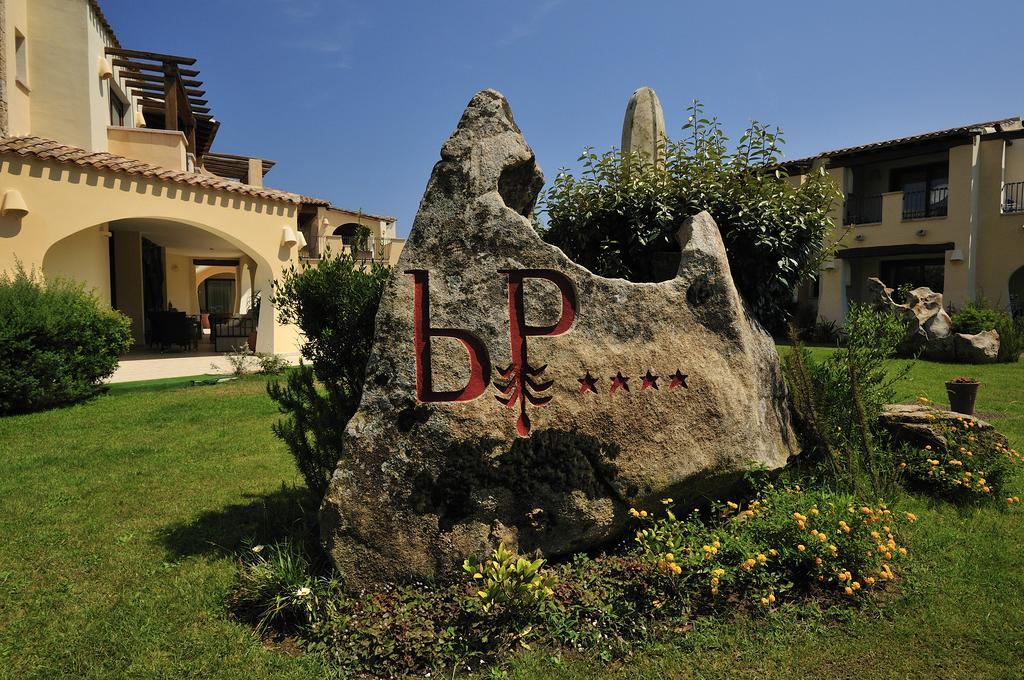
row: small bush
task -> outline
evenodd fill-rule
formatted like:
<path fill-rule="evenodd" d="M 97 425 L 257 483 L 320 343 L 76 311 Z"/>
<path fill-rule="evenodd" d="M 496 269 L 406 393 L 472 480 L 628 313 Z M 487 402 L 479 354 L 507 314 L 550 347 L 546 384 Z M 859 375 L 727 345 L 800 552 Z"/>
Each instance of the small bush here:
<path fill-rule="evenodd" d="M 101 388 L 101 381 L 114 373 L 119 356 L 128 350 L 132 342 L 129 318 L 109 308 L 80 284 L 65 279 L 45 279 L 34 271 L 28 273 L 19 263 L 13 274 L 0 273 L 0 415 L 35 411 L 80 401 L 96 394 Z"/>
<path fill-rule="evenodd" d="M 259 365 L 258 372 L 263 375 L 278 375 L 284 372 L 289 366 L 289 362 L 282 356 L 275 354 L 269 354 L 257 353 L 256 358 Z"/>
<path fill-rule="evenodd" d="M 297 325 L 303 334 L 301 349 L 302 357 L 310 362 L 289 373 L 284 384 L 271 382 L 267 391 L 285 417 L 274 425 L 274 433 L 287 444 L 312 494 L 322 498 L 342 452 L 342 439 L 346 424 L 358 407 L 373 337 L 375 317 L 384 285 L 391 269 L 376 262 L 366 266 L 349 255 L 327 253 L 314 265 L 290 266 L 274 285 L 274 299 L 280 323 Z"/>
<path fill-rule="evenodd" d="M 883 406 L 893 400 L 895 384 L 910 367 L 891 375 L 887 360 L 893 356 L 905 333 L 904 323 L 893 314 L 861 305 L 854 305 L 846 317 L 844 346 L 818 362 L 795 337 L 792 346 L 783 357 L 783 366 L 795 415 L 795 423 L 808 460 L 822 464 L 822 471 L 847 490 L 868 492 L 875 497 L 890 495 L 896 483 L 890 452 L 876 425 Z"/>
<path fill-rule="evenodd" d="M 545 560 L 539 559 L 531 561 L 517 556 L 508 550 L 503 543 L 494 550 L 489 558 L 485 560 L 470 558 L 464 561 L 464 569 L 478 584 L 479 589 L 471 601 L 486 613 L 496 607 L 518 610 L 537 606 L 552 595 L 553 578 L 548 574 L 541 571 Z"/>
<path fill-rule="evenodd" d="M 898 541 L 901 518 L 884 504 L 861 505 L 852 494 L 821 491 L 803 492 L 799 486 L 783 490 L 768 489 L 742 509 L 735 503 L 714 506 L 713 516 L 706 521 L 697 511 L 683 520 L 667 508 L 664 518 L 646 520 L 647 526 L 636 533 L 642 555 L 668 577 L 680 581 L 680 589 L 714 600 L 736 597 L 758 607 L 774 607 L 780 598 L 795 588 L 821 587 L 848 597 L 861 595 L 870 587 L 894 578 L 891 564 L 908 551 Z"/>
<path fill-rule="evenodd" d="M 242 344 L 232 348 L 230 351 L 225 353 L 225 357 L 229 364 L 232 376 L 239 377 L 246 375 L 250 371 L 252 360 L 256 357 L 247 344 Z M 211 363 L 211 369 L 218 370 L 219 366 L 215 363 Z"/>
<path fill-rule="evenodd" d="M 903 472 L 910 487 L 953 502 L 962 503 L 975 503 L 994 502 L 1004 498 L 1012 504 L 1015 497 L 1007 494 L 1006 485 L 1016 467 L 1024 463 L 1020 453 L 1006 446 L 1005 441 L 992 430 L 979 430 L 975 420 L 969 417 L 958 417 L 955 423 L 936 425 L 944 445 L 917 447 L 906 446 L 898 451 L 899 469 Z"/>

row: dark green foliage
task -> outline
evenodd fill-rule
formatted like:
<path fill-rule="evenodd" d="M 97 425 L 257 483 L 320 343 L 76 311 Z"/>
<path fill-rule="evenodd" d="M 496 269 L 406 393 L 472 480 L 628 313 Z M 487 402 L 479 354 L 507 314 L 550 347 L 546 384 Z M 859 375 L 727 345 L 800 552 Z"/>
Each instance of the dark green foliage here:
<path fill-rule="evenodd" d="M 0 415 L 35 411 L 75 402 L 95 395 L 101 388 L 101 381 L 111 375 L 117 367 L 119 355 L 127 351 L 131 344 L 130 320 L 122 314 L 109 308 L 80 284 L 62 279 L 45 280 L 35 272 L 28 272 L 19 264 L 13 274 L 0 273 Z"/>
<path fill-rule="evenodd" d="M 995 329 L 1000 337 L 1000 346 L 998 361 L 1013 363 L 1017 362 L 1024 351 L 1024 318 L 1013 319 L 1005 310 L 993 305 L 983 298 L 970 302 L 952 315 L 952 330 L 957 333 L 974 334 Z"/>
<path fill-rule="evenodd" d="M 300 353 L 310 362 L 289 373 L 285 384 L 268 384 L 268 392 L 287 416 L 275 425 L 274 431 L 288 446 L 312 493 L 322 497 L 341 453 L 342 437 L 346 423 L 356 411 L 361 398 L 366 365 L 372 344 L 375 317 L 384 285 L 391 269 L 376 262 L 365 264 L 344 253 L 335 255 L 327 253 L 314 265 L 291 266 L 275 284 L 273 300 L 281 323 L 294 324 L 304 333 Z"/>
<path fill-rule="evenodd" d="M 682 140 L 669 140 L 664 147 L 664 169 L 639 157 L 624 158 L 616 149 L 599 155 L 588 149 L 580 158 L 585 169 L 578 178 L 562 170 L 543 199 L 542 209 L 547 215 L 547 228 L 540 228 L 545 239 L 563 249 L 570 257 L 599 275 L 639 281 L 659 281 L 674 277 L 678 259 L 677 231 L 685 219 L 705 209 L 713 216 L 721 231 L 737 287 L 761 322 L 774 329 L 783 326 L 789 314 L 793 292 L 804 277 L 813 272 L 825 249 L 825 238 L 832 226 L 828 212 L 841 194 L 824 171 L 810 174 L 802 185 L 792 186 L 778 166 L 783 138 L 755 121 L 742 136 L 735 150 L 729 151 L 728 140 L 716 120 L 705 118 L 701 104 L 693 103 Z"/>
<path fill-rule="evenodd" d="M 877 496 L 890 491 L 893 480 L 891 459 L 884 443 L 876 443 L 876 421 L 885 404 L 893 400 L 895 383 L 905 375 L 905 370 L 890 375 L 886 360 L 892 358 L 905 332 L 904 325 L 895 315 L 866 306 L 854 305 L 845 320 L 845 345 L 822 361 L 816 361 L 808 350 L 797 340 L 783 358 L 783 364 L 800 438 L 808 458 L 825 463 L 824 472 L 843 488 L 853 491 L 870 491 Z"/>
<path fill-rule="evenodd" d="M 957 503 L 1019 503 L 1018 497 L 1007 497 L 1007 483 L 1023 461 L 1020 453 L 1007 445 L 1007 441 L 993 430 L 981 430 L 974 419 L 964 415 L 953 422 L 944 422 L 936 427 L 940 435 L 928 439 L 935 443 L 922 446 L 908 444 L 901 448 L 896 455 L 908 486 L 913 489 Z"/>
<path fill-rule="evenodd" d="M 465 583 L 394 586 L 376 592 L 348 593 L 333 579 L 301 574 L 303 559 L 290 545 L 261 547 L 259 554 L 247 550 L 228 602 L 237 616 L 254 624 L 260 632 L 291 636 L 308 651 L 318 654 L 343 675 L 390 677 L 484 670 L 483 665 L 535 644 L 548 649 L 589 652 L 607 662 L 632 656 L 659 641 L 668 642 L 693 625 L 697 616 L 746 609 L 755 617 L 802 600 L 862 602 L 896 576 L 893 570 L 907 552 L 902 545 L 902 526 L 913 516 L 896 513 L 883 504 L 860 505 L 852 494 L 767 486 L 746 506 L 716 504 L 706 516 L 696 512 L 678 519 L 667 503 L 664 519 L 636 511 L 636 538 L 620 555 L 578 556 L 563 565 L 547 565 L 512 555 L 499 546 L 488 561 L 468 559 Z"/>

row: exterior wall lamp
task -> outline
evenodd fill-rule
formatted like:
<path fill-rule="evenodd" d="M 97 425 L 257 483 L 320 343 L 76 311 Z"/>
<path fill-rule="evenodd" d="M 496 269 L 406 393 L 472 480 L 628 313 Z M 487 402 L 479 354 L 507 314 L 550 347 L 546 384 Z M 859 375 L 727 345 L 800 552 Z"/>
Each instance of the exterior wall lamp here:
<path fill-rule="evenodd" d="M 104 56 L 100 56 L 98 64 L 98 75 L 101 80 L 110 80 L 113 76 L 113 71 L 110 63 Z"/>
<path fill-rule="evenodd" d="M 139 128 L 146 128 L 146 122 L 144 114 L 141 109 L 136 109 L 134 113 L 134 127 Z"/>
<path fill-rule="evenodd" d="M 281 245 L 289 249 L 293 247 L 297 244 L 298 240 L 294 231 L 289 225 L 282 228 L 282 234 Z"/>
<path fill-rule="evenodd" d="M 296 242 L 299 249 L 303 249 L 307 246 L 307 242 L 304 235 L 300 230 L 296 234 Z"/>
<path fill-rule="evenodd" d="M 963 262 L 965 258 L 963 253 L 961 249 L 956 249 L 951 252 L 949 260 L 952 262 Z"/>
<path fill-rule="evenodd" d="M 9 215 L 20 218 L 26 216 L 29 212 L 27 205 L 24 199 L 19 191 L 15 189 L 9 189 L 3 195 L 2 209 L 0 207 L 0 216 L 7 216 Z"/>

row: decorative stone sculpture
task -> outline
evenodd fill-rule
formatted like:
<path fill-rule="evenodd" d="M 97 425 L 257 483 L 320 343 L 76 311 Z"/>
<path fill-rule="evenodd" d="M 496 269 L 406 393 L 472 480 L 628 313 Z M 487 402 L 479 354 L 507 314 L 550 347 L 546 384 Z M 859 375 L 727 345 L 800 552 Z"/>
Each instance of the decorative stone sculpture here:
<path fill-rule="evenodd" d="M 647 86 L 637 89 L 629 99 L 623 123 L 621 147 L 623 153 L 638 153 L 650 160 L 664 161 L 663 154 L 659 154 L 659 147 L 666 142 L 666 130 L 662 106 L 654 90 Z"/>
<path fill-rule="evenodd" d="M 654 509 L 662 498 L 697 499 L 724 489 L 753 465 L 778 469 L 796 449 L 777 355 L 771 338 L 749 317 L 734 286 L 719 231 L 707 213 L 692 218 L 679 232 L 682 254 L 678 277 L 663 283 L 634 283 L 595 276 L 540 238 L 529 222 L 543 177 L 502 95 L 489 89 L 474 96 L 434 168 L 404 251 L 382 297 L 361 406 L 347 427 L 343 453 L 322 506 L 322 534 L 329 551 L 350 586 L 446 577 L 457 571 L 464 558 L 502 542 L 512 549 L 557 557 L 601 545 L 622 534 L 631 506 Z"/>
<path fill-rule="evenodd" d="M 997 360 L 999 351 L 999 336 L 997 331 L 991 330 L 976 334 L 952 333 L 951 318 L 944 308 L 943 295 L 925 287 L 914 289 L 907 294 L 907 302 L 901 305 L 892 299 L 893 289 L 887 287 L 879 278 L 868 278 L 869 294 L 879 308 L 895 310 L 907 321 L 907 334 L 897 350 L 900 355 L 908 357 L 918 356 L 929 360 L 967 363 L 990 363 Z"/>

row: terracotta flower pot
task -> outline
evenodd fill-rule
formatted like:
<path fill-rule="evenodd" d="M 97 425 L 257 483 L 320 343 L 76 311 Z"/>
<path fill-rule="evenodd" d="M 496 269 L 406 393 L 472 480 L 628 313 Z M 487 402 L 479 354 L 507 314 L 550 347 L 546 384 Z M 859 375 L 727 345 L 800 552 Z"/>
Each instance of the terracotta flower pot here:
<path fill-rule="evenodd" d="M 256 351 L 257 331 L 253 331 L 248 334 L 247 341 L 250 351 L 255 352 Z"/>
<path fill-rule="evenodd" d="M 945 382 L 951 410 L 960 413 L 967 415 L 973 415 L 975 407 L 976 398 L 978 390 L 981 385 L 981 382 L 959 382 L 955 380 Z"/>

